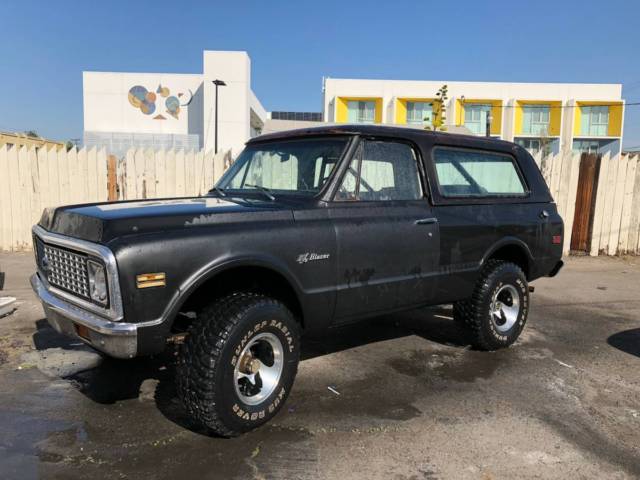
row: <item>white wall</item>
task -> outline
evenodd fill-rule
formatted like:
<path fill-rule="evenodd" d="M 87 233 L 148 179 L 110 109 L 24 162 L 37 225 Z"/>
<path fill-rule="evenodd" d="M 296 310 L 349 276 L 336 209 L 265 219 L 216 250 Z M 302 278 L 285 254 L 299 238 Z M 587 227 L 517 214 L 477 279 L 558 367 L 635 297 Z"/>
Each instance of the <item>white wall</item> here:
<path fill-rule="evenodd" d="M 335 108 L 330 108 L 330 104 L 338 96 L 367 96 L 383 98 L 383 122 L 392 124 L 393 120 L 388 113 L 389 102 L 398 97 L 434 97 L 442 85 L 447 84 L 450 99 L 464 97 L 468 99 L 502 99 L 505 105 L 509 99 L 528 100 L 546 100 L 567 102 L 574 98 L 583 101 L 621 100 L 622 86 L 618 84 L 535 83 L 476 82 L 387 80 L 325 78 L 324 109 L 327 122 L 335 121 Z M 448 109 L 448 122 L 454 122 L 453 110 Z M 511 119 L 503 118 L 503 126 L 510 123 Z"/>
<path fill-rule="evenodd" d="M 83 92 L 84 130 L 96 132 L 125 132 L 179 134 L 198 133 L 189 131 L 189 124 L 196 128 L 197 122 L 189 119 L 194 102 L 185 107 L 191 97 L 191 93 L 195 94 L 202 81 L 202 76 L 194 74 L 130 73 L 96 72 L 83 72 Z M 147 115 L 129 102 L 129 89 L 139 85 L 156 94 L 155 111 Z M 176 118 L 167 112 L 166 99 L 174 95 L 181 105 Z M 169 94 L 166 98 L 156 91 L 159 85 L 169 89 Z"/>
<path fill-rule="evenodd" d="M 211 81 L 217 79 L 222 80 L 227 84 L 218 88 L 219 93 L 218 106 L 218 148 L 231 148 L 235 156 L 250 136 L 250 88 L 251 68 L 250 59 L 246 52 L 222 51 L 205 51 L 203 57 L 203 91 L 204 106 L 203 110 L 204 124 L 204 138 L 203 142 L 205 150 L 213 149 L 215 142 L 215 87 Z"/>
<path fill-rule="evenodd" d="M 251 60 L 245 51 L 203 51 L 203 74 L 120 73 L 112 72 L 83 72 L 84 132 L 179 134 L 196 134 L 200 136 L 200 146 L 206 150 L 213 150 L 215 143 L 215 116 L 214 112 L 215 98 L 213 79 L 223 80 L 227 85 L 219 87 L 218 120 L 218 150 L 232 149 L 235 156 L 251 136 L 251 111 L 258 127 L 269 116 L 251 89 Z M 155 111 L 147 115 L 129 102 L 129 90 L 138 84 L 156 95 Z M 157 91 L 159 84 L 170 89 L 170 97 L 181 92 L 180 103 L 184 104 L 191 98 L 189 105 L 181 106 L 176 118 L 166 111 L 165 100 Z"/>

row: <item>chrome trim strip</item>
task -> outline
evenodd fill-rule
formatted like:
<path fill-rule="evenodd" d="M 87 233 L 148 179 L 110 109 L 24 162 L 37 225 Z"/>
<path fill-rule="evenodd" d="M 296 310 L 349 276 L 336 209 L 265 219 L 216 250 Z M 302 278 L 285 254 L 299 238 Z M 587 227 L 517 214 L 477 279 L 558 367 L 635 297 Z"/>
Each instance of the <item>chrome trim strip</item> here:
<path fill-rule="evenodd" d="M 52 286 L 46 281 L 46 289 L 57 296 L 77 306 L 95 313 L 116 322 L 123 320 L 123 311 L 121 294 L 116 260 L 114 254 L 108 247 L 79 239 L 72 238 L 47 231 L 38 225 L 34 225 L 32 229 L 33 234 L 39 238 L 46 244 L 56 245 L 89 254 L 99 258 L 104 261 L 107 272 L 107 277 L 109 292 L 109 308 L 104 308 L 69 293 L 61 290 Z"/>

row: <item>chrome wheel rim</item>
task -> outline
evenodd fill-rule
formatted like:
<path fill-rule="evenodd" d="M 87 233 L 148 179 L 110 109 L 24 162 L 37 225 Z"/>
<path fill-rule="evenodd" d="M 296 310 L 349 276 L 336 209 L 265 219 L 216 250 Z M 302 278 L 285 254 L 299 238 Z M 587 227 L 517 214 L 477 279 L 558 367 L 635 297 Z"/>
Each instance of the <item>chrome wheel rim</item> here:
<path fill-rule="evenodd" d="M 500 333 L 505 333 L 509 331 L 517 321 L 520 310 L 520 299 L 516 287 L 512 285 L 504 285 L 493 295 L 491 306 L 491 319 L 496 330 Z"/>
<path fill-rule="evenodd" d="M 234 384 L 236 393 L 243 403 L 250 405 L 255 405 L 261 403 L 273 393 L 280 381 L 283 369 L 283 347 L 281 341 L 272 333 L 266 332 L 257 335 L 251 339 L 242 351 L 234 369 Z"/>

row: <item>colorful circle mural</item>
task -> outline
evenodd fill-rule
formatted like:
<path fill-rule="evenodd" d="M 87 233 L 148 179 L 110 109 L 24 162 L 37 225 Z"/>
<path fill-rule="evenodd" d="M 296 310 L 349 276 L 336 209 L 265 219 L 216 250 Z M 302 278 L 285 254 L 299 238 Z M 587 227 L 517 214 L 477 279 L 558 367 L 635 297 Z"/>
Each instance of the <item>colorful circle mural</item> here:
<path fill-rule="evenodd" d="M 189 93 L 189 99 L 184 103 L 180 102 L 185 100 L 184 93 L 180 92 L 176 95 L 172 95 L 168 87 L 159 84 L 155 92 L 147 90 L 144 86 L 138 85 L 131 87 L 128 93 L 128 99 L 131 105 L 146 115 L 150 115 L 154 113 L 156 109 L 156 102 L 160 97 L 165 98 L 165 102 L 166 112 L 174 118 L 179 119 L 181 108 L 188 106 L 193 98 L 193 94 L 191 90 L 187 89 Z M 167 120 L 160 112 L 159 114 L 153 117 L 154 120 Z"/>
<path fill-rule="evenodd" d="M 165 104 L 168 113 L 177 119 L 180 112 L 180 104 L 179 99 L 175 96 L 171 96 L 166 99 Z"/>
<path fill-rule="evenodd" d="M 148 91 L 144 86 L 137 85 L 129 89 L 128 98 L 131 105 L 139 109 L 143 114 L 148 115 L 152 114 L 155 110 L 155 106 L 156 94 Z"/>

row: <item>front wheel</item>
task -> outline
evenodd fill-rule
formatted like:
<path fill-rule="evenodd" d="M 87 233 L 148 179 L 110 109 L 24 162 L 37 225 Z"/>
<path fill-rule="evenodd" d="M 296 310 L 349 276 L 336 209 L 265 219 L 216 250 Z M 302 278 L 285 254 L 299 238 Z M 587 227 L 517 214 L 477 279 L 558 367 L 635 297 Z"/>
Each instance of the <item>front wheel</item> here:
<path fill-rule="evenodd" d="M 474 347 L 481 350 L 495 350 L 508 347 L 515 342 L 521 333 L 527 320 L 529 307 L 529 290 L 526 278 L 520 267 L 512 263 L 496 260 L 489 260 L 483 268 L 471 298 L 454 303 L 454 319 L 460 324 L 464 325 L 471 336 L 471 342 Z"/>
<path fill-rule="evenodd" d="M 297 370 L 300 349 L 299 326 L 288 308 L 278 301 L 262 295 L 251 293 L 236 293 L 219 300 L 203 310 L 189 331 L 181 350 L 176 373 L 178 393 L 188 413 L 196 420 L 218 435 L 230 437 L 249 431 L 263 424 L 275 416 L 282 406 L 291 390 Z"/>

